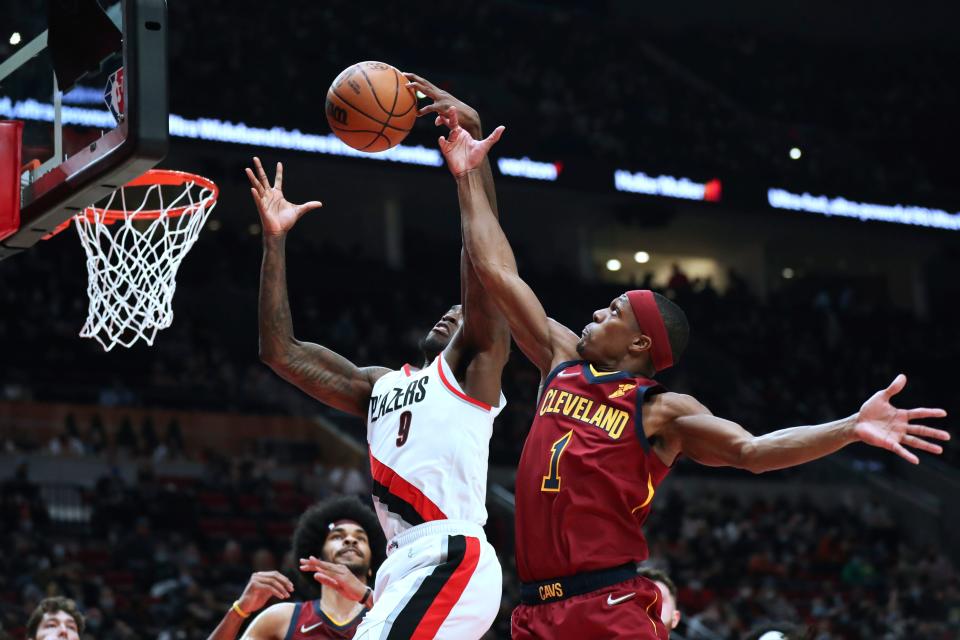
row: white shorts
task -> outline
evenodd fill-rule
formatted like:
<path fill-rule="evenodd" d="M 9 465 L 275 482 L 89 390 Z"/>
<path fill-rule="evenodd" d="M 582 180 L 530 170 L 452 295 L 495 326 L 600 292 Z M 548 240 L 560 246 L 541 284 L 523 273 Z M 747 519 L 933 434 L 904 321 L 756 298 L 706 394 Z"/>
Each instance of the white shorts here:
<path fill-rule="evenodd" d="M 354 640 L 425 640 L 434 638 L 454 640 L 478 640 L 491 627 L 500 608 L 502 589 L 502 572 L 496 553 L 485 537 L 482 527 L 473 523 L 461 521 L 441 520 L 418 525 L 396 536 L 388 547 L 388 557 L 377 573 L 374 605 L 357 629 Z"/>

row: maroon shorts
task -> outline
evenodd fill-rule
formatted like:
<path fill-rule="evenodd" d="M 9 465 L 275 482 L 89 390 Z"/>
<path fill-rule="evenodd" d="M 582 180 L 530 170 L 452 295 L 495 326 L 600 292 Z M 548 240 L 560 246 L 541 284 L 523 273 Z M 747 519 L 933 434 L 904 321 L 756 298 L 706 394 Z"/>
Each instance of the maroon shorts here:
<path fill-rule="evenodd" d="M 535 639 L 552 640 L 668 640 L 669 632 L 660 620 L 661 594 L 658 587 L 646 578 L 638 576 L 597 590 L 544 604 L 521 604 L 512 612 L 512 640 L 531 640 Z"/>

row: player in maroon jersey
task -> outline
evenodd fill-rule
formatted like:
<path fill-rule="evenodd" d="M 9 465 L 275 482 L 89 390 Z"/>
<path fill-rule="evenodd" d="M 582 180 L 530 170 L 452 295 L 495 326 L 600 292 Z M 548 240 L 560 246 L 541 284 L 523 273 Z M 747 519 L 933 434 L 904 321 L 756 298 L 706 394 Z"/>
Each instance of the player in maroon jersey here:
<path fill-rule="evenodd" d="M 328 567 L 321 576 L 307 574 L 311 578 L 300 577 L 300 589 L 309 598 L 302 602 L 283 602 L 272 605 L 254 618 L 243 635 L 244 640 L 292 640 L 351 639 L 372 602 L 369 596 L 375 572 L 384 559 L 386 544 L 374 512 L 354 497 L 335 497 L 314 505 L 301 516 L 293 536 L 293 552 L 296 558 L 320 557 L 317 562 Z M 234 640 L 244 622 L 251 614 L 260 610 L 271 598 L 287 599 L 294 593 L 294 584 L 278 570 L 253 574 L 242 595 L 234 604 L 211 635 L 208 640 Z M 330 584 L 328 576 L 342 573 L 346 584 L 348 575 L 352 589 L 340 588 L 321 589 L 317 582 Z"/>
<path fill-rule="evenodd" d="M 516 475 L 516 555 L 524 602 L 513 612 L 513 638 L 615 638 L 666 639 L 669 633 L 660 619 L 661 594 L 652 581 L 636 575 L 636 564 L 648 556 L 642 528 L 658 485 L 681 453 L 704 465 L 737 467 L 757 473 L 799 465 L 829 454 L 858 441 L 890 450 L 913 463 L 919 462 L 906 446 L 939 455 L 941 447 L 922 438 L 948 440 L 950 434 L 909 421 L 946 416 L 942 409 L 896 409 L 890 401 L 907 383 L 903 374 L 866 401 L 856 414 L 830 423 L 784 429 L 756 437 L 736 423 L 715 416 L 693 397 L 666 391 L 653 377 L 676 362 L 687 344 L 689 329 L 683 310 L 666 298 L 647 290 L 628 291 L 597 311 L 579 336 L 548 317 L 536 295 L 519 276 L 513 252 L 488 203 L 476 168 L 502 133 L 502 126 L 485 140 L 476 141 L 458 125 L 455 109 L 439 115 L 436 124 L 450 127 L 448 138 L 440 138 L 440 147 L 457 181 L 465 246 L 485 290 L 505 314 L 518 347 L 541 370 L 542 382 L 536 411 Z"/>

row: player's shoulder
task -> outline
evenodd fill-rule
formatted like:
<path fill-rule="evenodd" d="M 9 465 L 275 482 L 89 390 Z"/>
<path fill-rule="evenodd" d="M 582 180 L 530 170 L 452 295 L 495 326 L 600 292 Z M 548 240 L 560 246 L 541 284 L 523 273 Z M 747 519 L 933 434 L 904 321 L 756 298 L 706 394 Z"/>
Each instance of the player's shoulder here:
<path fill-rule="evenodd" d="M 250 628 L 256 630 L 256 638 L 274 638 L 281 639 L 285 637 L 292 621 L 298 603 L 284 602 L 272 605 L 261 612 L 257 615 Z"/>
<path fill-rule="evenodd" d="M 361 372 L 373 386 L 383 378 L 399 373 L 403 373 L 407 375 L 417 371 L 406 363 L 401 369 L 393 369 L 381 366 L 370 366 L 361 368 Z"/>
<path fill-rule="evenodd" d="M 691 395 L 669 391 L 655 395 L 651 400 L 651 407 L 663 419 L 668 421 L 685 416 L 707 414 L 711 413 L 708 408 Z"/>

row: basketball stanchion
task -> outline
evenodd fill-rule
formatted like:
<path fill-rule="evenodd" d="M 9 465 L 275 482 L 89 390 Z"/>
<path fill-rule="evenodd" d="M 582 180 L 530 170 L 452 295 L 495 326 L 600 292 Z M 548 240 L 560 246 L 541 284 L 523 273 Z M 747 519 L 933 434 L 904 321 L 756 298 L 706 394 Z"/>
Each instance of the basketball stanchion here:
<path fill-rule="evenodd" d="M 117 345 L 130 347 L 140 340 L 152 345 L 158 331 L 169 327 L 173 320 L 172 300 L 176 287 L 176 277 L 180 264 L 195 242 L 219 195 L 218 187 L 210 180 L 194 174 L 167 170 L 150 170 L 113 193 L 103 207 L 90 206 L 56 229 L 49 237 L 59 233 L 72 223 L 76 228 L 87 258 L 89 308 L 86 321 L 80 332 L 81 337 L 95 338 L 107 352 Z M 139 201 L 133 208 L 128 202 Z"/>

